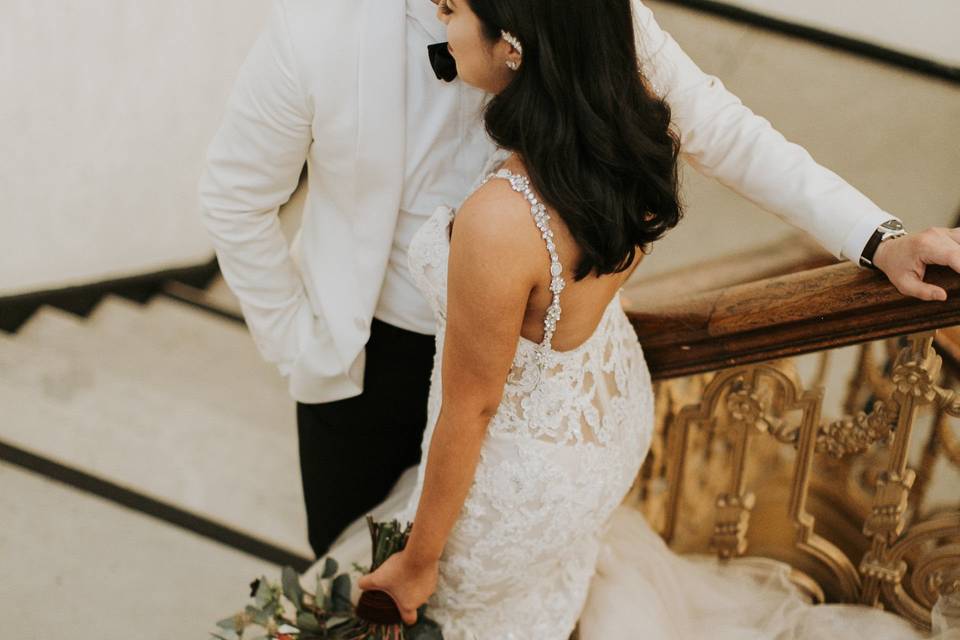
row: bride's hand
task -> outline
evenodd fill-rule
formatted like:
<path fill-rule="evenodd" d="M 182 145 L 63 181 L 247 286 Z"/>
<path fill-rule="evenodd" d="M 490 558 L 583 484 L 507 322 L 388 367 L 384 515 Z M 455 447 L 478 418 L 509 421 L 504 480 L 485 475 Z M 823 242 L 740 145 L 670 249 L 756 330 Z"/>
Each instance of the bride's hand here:
<path fill-rule="evenodd" d="M 391 595 L 398 605 L 404 623 L 408 625 L 416 624 L 417 618 L 417 610 L 437 588 L 439 561 L 425 562 L 415 561 L 404 549 L 391 556 L 373 572 L 360 577 L 356 584 L 363 590 L 377 589 L 385 591 Z"/>

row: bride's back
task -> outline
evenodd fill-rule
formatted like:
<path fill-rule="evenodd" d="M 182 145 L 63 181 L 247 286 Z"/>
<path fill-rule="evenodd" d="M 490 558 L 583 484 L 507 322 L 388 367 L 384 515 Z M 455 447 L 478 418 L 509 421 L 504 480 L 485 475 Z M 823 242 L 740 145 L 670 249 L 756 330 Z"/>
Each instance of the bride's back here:
<path fill-rule="evenodd" d="M 552 338 L 552 348 L 556 351 L 569 351 L 579 346 L 593 334 L 611 300 L 639 264 L 644 255 L 638 248 L 632 264 L 626 271 L 598 276 L 592 275 L 575 282 L 572 276 L 582 257 L 582 250 L 564 220 L 547 205 L 548 225 L 554 236 L 555 249 L 563 269 L 565 285 L 560 295 L 561 315 Z M 550 259 L 539 231 L 529 213 L 529 206 L 519 194 L 508 187 L 496 186 L 502 181 L 494 181 L 481 188 L 492 191 L 493 205 L 521 209 L 523 220 L 516 232 L 530 236 L 530 250 L 543 255 L 542 269 L 528 299 L 521 330 L 521 337 L 540 344 L 544 335 L 543 320 L 552 301 Z M 523 165 L 514 155 L 500 166 L 518 175 L 527 175 Z"/>

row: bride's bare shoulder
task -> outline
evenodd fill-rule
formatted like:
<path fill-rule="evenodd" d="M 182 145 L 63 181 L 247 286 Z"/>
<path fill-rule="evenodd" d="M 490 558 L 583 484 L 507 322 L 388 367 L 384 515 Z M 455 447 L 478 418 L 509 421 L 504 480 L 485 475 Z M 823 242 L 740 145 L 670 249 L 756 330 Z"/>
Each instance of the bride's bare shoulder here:
<path fill-rule="evenodd" d="M 515 191 L 508 180 L 491 177 L 488 181 L 475 190 L 462 204 L 456 215 L 456 226 L 468 219 L 464 226 L 477 224 L 494 231 L 506 231 L 528 237 L 537 237 L 537 230 L 532 217 L 530 204 L 522 194 Z M 529 234 L 523 232 L 529 230 Z"/>
<path fill-rule="evenodd" d="M 530 205 L 525 196 L 514 189 L 509 179 L 492 173 L 461 205 L 458 216 L 465 211 L 471 216 L 480 216 L 488 222 L 505 225 L 515 231 L 529 226 L 535 231 L 531 224 L 532 220 Z M 512 174 L 523 176 L 527 175 L 522 163 L 512 156 L 500 165 L 499 169 L 505 169 Z"/>
<path fill-rule="evenodd" d="M 511 260 L 517 266 L 529 265 L 534 273 L 542 266 L 543 241 L 533 219 L 529 204 L 524 196 L 513 189 L 509 181 L 501 178 L 491 178 L 478 188 L 465 200 L 456 213 L 451 240 L 451 249 L 455 250 L 456 246 L 467 244 L 476 247 L 484 246 L 487 251 L 505 259 Z"/>

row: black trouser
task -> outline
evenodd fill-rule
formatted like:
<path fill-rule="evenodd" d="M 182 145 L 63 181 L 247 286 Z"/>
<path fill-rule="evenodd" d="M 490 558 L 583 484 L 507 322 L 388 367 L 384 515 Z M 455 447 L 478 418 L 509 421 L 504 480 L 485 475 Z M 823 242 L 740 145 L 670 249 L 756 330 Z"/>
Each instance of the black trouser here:
<path fill-rule="evenodd" d="M 419 461 L 422 435 L 425 427 L 429 382 L 435 349 L 435 338 L 393 326 L 374 318 L 371 324 L 371 334 L 366 346 L 366 357 L 362 395 L 326 403 L 308 404 L 297 402 L 297 419 L 301 473 L 308 521 L 308 534 L 310 545 L 318 558 L 327 553 L 330 545 L 352 521 L 368 512 L 384 499 L 402 472 Z"/>

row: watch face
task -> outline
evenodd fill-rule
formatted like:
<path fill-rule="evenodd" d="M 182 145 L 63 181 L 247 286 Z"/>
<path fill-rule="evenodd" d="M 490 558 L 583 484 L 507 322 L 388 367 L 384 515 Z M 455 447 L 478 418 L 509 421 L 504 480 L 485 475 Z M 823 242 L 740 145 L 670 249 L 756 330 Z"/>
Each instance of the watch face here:
<path fill-rule="evenodd" d="M 892 220 L 892 219 L 885 222 L 880 225 L 882 228 L 896 231 L 904 228 L 901 222 L 897 220 Z"/>

